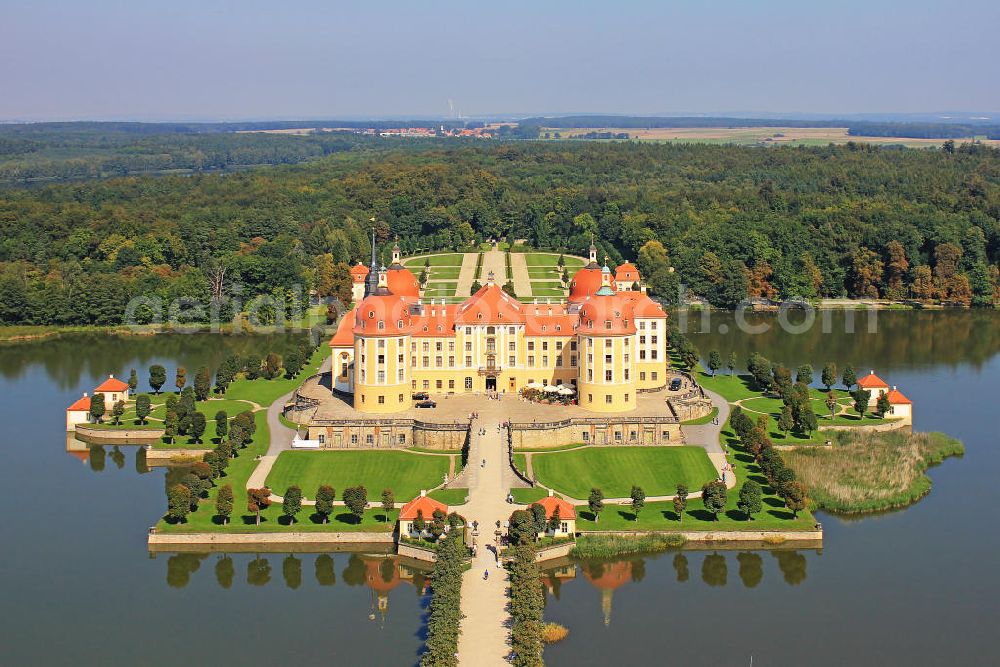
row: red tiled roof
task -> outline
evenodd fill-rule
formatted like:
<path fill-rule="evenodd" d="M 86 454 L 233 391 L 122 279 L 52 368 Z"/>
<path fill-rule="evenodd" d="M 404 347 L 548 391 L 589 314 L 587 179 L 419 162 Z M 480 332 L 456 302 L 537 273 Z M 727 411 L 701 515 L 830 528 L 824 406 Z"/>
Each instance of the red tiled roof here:
<path fill-rule="evenodd" d="M 542 506 L 546 512 L 546 518 L 551 518 L 556 508 L 558 507 L 561 519 L 576 519 L 575 507 L 567 501 L 557 496 L 552 495 L 543 498 L 535 503 Z"/>
<path fill-rule="evenodd" d="M 411 520 L 416 518 L 418 511 L 422 512 L 423 517 L 427 522 L 431 521 L 433 514 L 435 510 L 440 510 L 446 514 L 448 513 L 448 506 L 427 496 L 419 496 L 401 507 L 399 517 L 400 520 Z"/>
<path fill-rule="evenodd" d="M 569 300 L 574 301 L 579 301 L 596 293 L 602 285 L 602 268 L 586 266 L 575 273 L 570 282 L 570 287 Z M 614 290 L 617 286 L 613 277 L 610 284 Z"/>
<path fill-rule="evenodd" d="M 409 311 L 409 306 L 413 299 L 389 294 L 372 294 L 361 301 L 355 308 L 354 326 L 353 333 L 357 335 L 374 336 L 389 336 L 406 335 L 412 333 L 412 323 Z M 379 322 L 383 323 L 380 329 Z"/>
<path fill-rule="evenodd" d="M 524 305 L 505 292 L 495 283 L 488 283 L 458 307 L 455 324 L 513 324 L 525 322 Z"/>
<path fill-rule="evenodd" d="M 858 386 L 865 389 L 888 388 L 888 384 L 872 371 L 868 375 L 858 380 Z"/>
<path fill-rule="evenodd" d="M 389 268 L 386 272 L 387 288 L 393 295 L 409 297 L 419 297 L 419 285 L 417 280 L 413 274 L 407 269 L 400 266 L 398 268 L 394 266 Z"/>
<path fill-rule="evenodd" d="M 666 313 L 660 305 L 643 292 L 636 292 L 627 290 L 619 293 L 623 298 L 631 304 L 633 318 L 656 318 L 667 317 Z"/>
<path fill-rule="evenodd" d="M 350 269 L 350 273 L 354 276 L 360 276 L 362 279 L 368 275 L 369 269 L 360 262 Z M 354 281 L 359 282 L 356 277 Z"/>
<path fill-rule="evenodd" d="M 579 313 L 569 313 L 564 303 L 551 305 L 543 304 L 532 305 L 525 304 L 525 334 L 531 336 L 571 336 L 576 334 L 575 328 L 579 320 Z"/>
<path fill-rule="evenodd" d="M 354 337 L 353 328 L 355 321 L 355 309 L 352 309 L 342 317 L 335 334 L 329 342 L 330 347 L 352 347 L 354 343 Z"/>
<path fill-rule="evenodd" d="M 626 262 L 615 268 L 615 281 L 637 281 L 640 277 L 638 270 L 631 262 Z"/>
<path fill-rule="evenodd" d="M 886 394 L 889 403 L 894 405 L 905 404 L 912 404 L 912 401 L 895 388 L 894 388 Z"/>
<path fill-rule="evenodd" d="M 632 313 L 632 302 L 628 299 L 619 294 L 613 294 L 591 296 L 585 301 L 580 311 L 579 332 L 586 335 L 617 335 L 632 334 L 636 332 L 636 328 Z"/>
<path fill-rule="evenodd" d="M 109 375 L 109 378 L 96 387 L 94 392 L 123 392 L 128 390 L 128 384 Z"/>
<path fill-rule="evenodd" d="M 412 316 L 412 335 L 418 337 L 445 336 L 450 337 L 455 335 L 455 322 L 459 307 L 459 304 L 424 304 L 422 308 L 423 312 L 419 315 Z"/>
<path fill-rule="evenodd" d="M 65 410 L 70 411 L 84 411 L 89 412 L 91 405 L 91 398 L 85 394 L 84 396 L 78 399 Z"/>

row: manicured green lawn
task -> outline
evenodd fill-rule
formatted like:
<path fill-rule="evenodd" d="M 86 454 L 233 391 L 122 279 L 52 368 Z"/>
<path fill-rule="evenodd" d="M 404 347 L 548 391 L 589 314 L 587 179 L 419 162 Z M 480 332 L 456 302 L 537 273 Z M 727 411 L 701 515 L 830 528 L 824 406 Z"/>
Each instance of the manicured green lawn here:
<path fill-rule="evenodd" d="M 579 499 L 587 498 L 592 487 L 601 488 L 606 497 L 628 497 L 634 484 L 642 487 L 647 496 L 674 494 L 678 483 L 686 483 L 690 489 L 700 489 L 703 484 L 717 478 L 717 473 L 702 447 L 594 447 L 564 452 L 532 455 L 534 476 L 541 484 Z"/>
<path fill-rule="evenodd" d="M 695 376 L 699 382 L 704 388 L 718 393 L 731 402 L 738 400 L 760 396 L 759 392 L 752 388 L 751 378 L 747 375 L 730 375 L 726 372 L 718 372 L 714 377 L 699 369 Z"/>
<path fill-rule="evenodd" d="M 557 266 L 559 257 L 559 253 L 525 253 L 524 256 L 527 267 L 534 267 Z M 563 255 L 564 263 L 565 267 L 578 267 L 582 266 L 586 263 L 584 259 L 575 256 L 567 255 Z"/>
<path fill-rule="evenodd" d="M 544 287 L 540 287 L 533 283 L 531 287 L 532 292 L 532 296 L 539 297 L 560 297 L 565 296 L 566 291 L 560 287 L 554 288 Z"/>
<path fill-rule="evenodd" d="M 682 422 L 682 425 L 702 425 L 707 424 L 717 417 L 718 413 L 718 409 L 713 407 L 712 411 L 708 414 L 702 417 L 694 419 L 689 420 Z"/>
<path fill-rule="evenodd" d="M 516 503 L 523 504 L 530 504 L 539 501 L 549 493 L 543 488 L 536 487 L 534 488 L 514 488 L 510 490 Z"/>
<path fill-rule="evenodd" d="M 266 408 L 279 397 L 292 391 L 311 375 L 316 373 L 323 360 L 330 355 L 329 348 L 325 345 L 320 345 L 298 376 L 290 379 L 283 378 L 271 380 L 264 379 L 250 380 L 239 380 L 230 385 L 225 398 L 233 400 L 250 400 Z"/>
<path fill-rule="evenodd" d="M 403 259 L 403 265 L 412 271 L 421 269 L 425 266 L 425 262 L 429 262 L 429 266 L 461 266 L 464 259 L 464 253 L 444 253 L 434 255 L 413 257 Z"/>
<path fill-rule="evenodd" d="M 428 495 L 435 500 L 444 503 L 450 507 L 465 504 L 470 489 L 464 488 L 449 488 L 447 489 L 439 489 L 429 493 Z"/>
<path fill-rule="evenodd" d="M 391 488 L 400 503 L 406 502 L 419 495 L 421 489 L 429 489 L 441 484 L 444 475 L 448 470 L 448 457 L 416 454 L 404 451 L 339 450 L 335 451 L 287 451 L 280 454 L 266 481 L 275 494 L 282 495 L 290 485 L 299 485 L 307 499 L 313 499 L 319 485 L 328 484 L 335 488 L 339 500 L 344 488 L 360 484 L 365 486 L 372 501 L 377 501 L 383 489 Z"/>

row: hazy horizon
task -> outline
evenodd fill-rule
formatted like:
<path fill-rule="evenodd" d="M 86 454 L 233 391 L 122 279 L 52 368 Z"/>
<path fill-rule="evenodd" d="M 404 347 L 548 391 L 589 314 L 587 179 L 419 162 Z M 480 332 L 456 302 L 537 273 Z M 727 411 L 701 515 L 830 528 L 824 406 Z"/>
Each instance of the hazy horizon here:
<path fill-rule="evenodd" d="M 0 119 L 7 121 L 86 120 L 183 121 L 437 118 L 601 113 L 621 115 L 717 115 L 853 116 L 861 114 L 989 113 L 1000 108 L 1000 43 L 991 32 L 1000 22 L 1000 4 L 979 0 L 950 3 L 850 0 L 827 8 L 782 0 L 755 7 L 729 0 L 689 5 L 636 2 L 628 9 L 587 2 L 512 3 L 486 9 L 448 1 L 424 9 L 393 1 L 359 8 L 311 0 L 280 4 L 259 0 L 207 2 L 95 0 L 85 5 L 64 0 L 3 0 L 5 21 L 0 26 Z"/>

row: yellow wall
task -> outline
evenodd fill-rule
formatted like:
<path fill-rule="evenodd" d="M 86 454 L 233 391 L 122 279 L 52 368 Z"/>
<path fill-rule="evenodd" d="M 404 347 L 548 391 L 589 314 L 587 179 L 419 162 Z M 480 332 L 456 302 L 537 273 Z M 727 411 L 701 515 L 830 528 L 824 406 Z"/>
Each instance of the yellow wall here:
<path fill-rule="evenodd" d="M 402 411 L 410 408 L 411 404 L 409 367 L 406 363 L 409 336 L 391 337 L 365 337 L 357 336 L 355 341 L 354 392 L 354 407 L 365 412 L 376 413 L 389 413 Z"/>
<path fill-rule="evenodd" d="M 584 408 L 598 412 L 620 412 L 632 410 L 636 405 L 637 376 L 635 366 L 635 344 L 633 336 L 584 336 L 580 335 L 582 349 L 580 377 L 578 384 L 578 393 L 580 405 Z"/>

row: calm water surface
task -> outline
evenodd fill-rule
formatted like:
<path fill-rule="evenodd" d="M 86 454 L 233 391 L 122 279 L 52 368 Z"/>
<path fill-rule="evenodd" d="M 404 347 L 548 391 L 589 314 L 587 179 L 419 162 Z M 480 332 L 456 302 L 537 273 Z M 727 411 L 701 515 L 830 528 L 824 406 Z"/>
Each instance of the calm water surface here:
<path fill-rule="evenodd" d="M 66 453 L 64 408 L 110 372 L 124 379 L 135 366 L 144 390 L 149 364 L 165 364 L 171 382 L 176 365 L 186 366 L 190 378 L 200 365 L 216 366 L 227 354 L 285 350 L 293 339 L 179 335 L 147 337 L 76 336 L 0 348 L 0 484 L 9 507 L 1 522 L 4 548 L 0 571 L 4 618 L 0 628 L 0 665 L 109 665 L 280 664 L 289 660 L 304 664 L 414 664 L 421 642 L 422 615 L 426 602 L 420 577 L 382 564 L 382 558 L 348 554 L 274 554 L 148 555 L 144 532 L 164 510 L 164 474 L 161 468 L 144 474 L 133 447 L 104 448 L 104 456 L 76 457 Z"/>
<path fill-rule="evenodd" d="M 946 431 L 965 441 L 967 454 L 932 470 L 932 495 L 905 511 L 855 521 L 820 515 L 827 535 L 823 551 L 686 551 L 609 563 L 575 563 L 550 574 L 547 618 L 568 626 L 570 639 L 545 651 L 548 665 L 667 664 L 770 665 L 917 664 L 995 664 L 994 628 L 1000 620 L 996 502 L 1000 465 L 996 450 L 997 397 L 1000 393 L 1000 316 L 965 312 L 880 313 L 878 334 L 844 334 L 843 316 L 833 318 L 833 332 L 790 335 L 776 329 L 753 337 L 739 332 L 731 315 L 712 314 L 709 333 L 689 333 L 705 355 L 712 347 L 743 360 L 753 349 L 788 366 L 832 360 L 876 371 L 915 401 L 915 428 Z M 0 484 L 11 507 L 2 522 L 6 552 L 0 566 L 5 618 L 0 635 L 0 664 L 270 664 L 287 661 L 395 665 L 414 664 L 420 647 L 425 598 L 421 578 L 400 568 L 386 568 L 378 557 L 344 554 L 147 555 L 144 531 L 164 509 L 163 471 L 141 473 L 132 447 L 83 460 L 65 453 L 64 407 L 110 372 L 123 377 L 135 366 L 143 385 L 149 364 L 184 365 L 191 375 L 200 364 L 214 365 L 231 352 L 280 350 L 289 340 L 212 336 L 162 336 L 147 338 L 76 336 L 0 348 Z"/>

